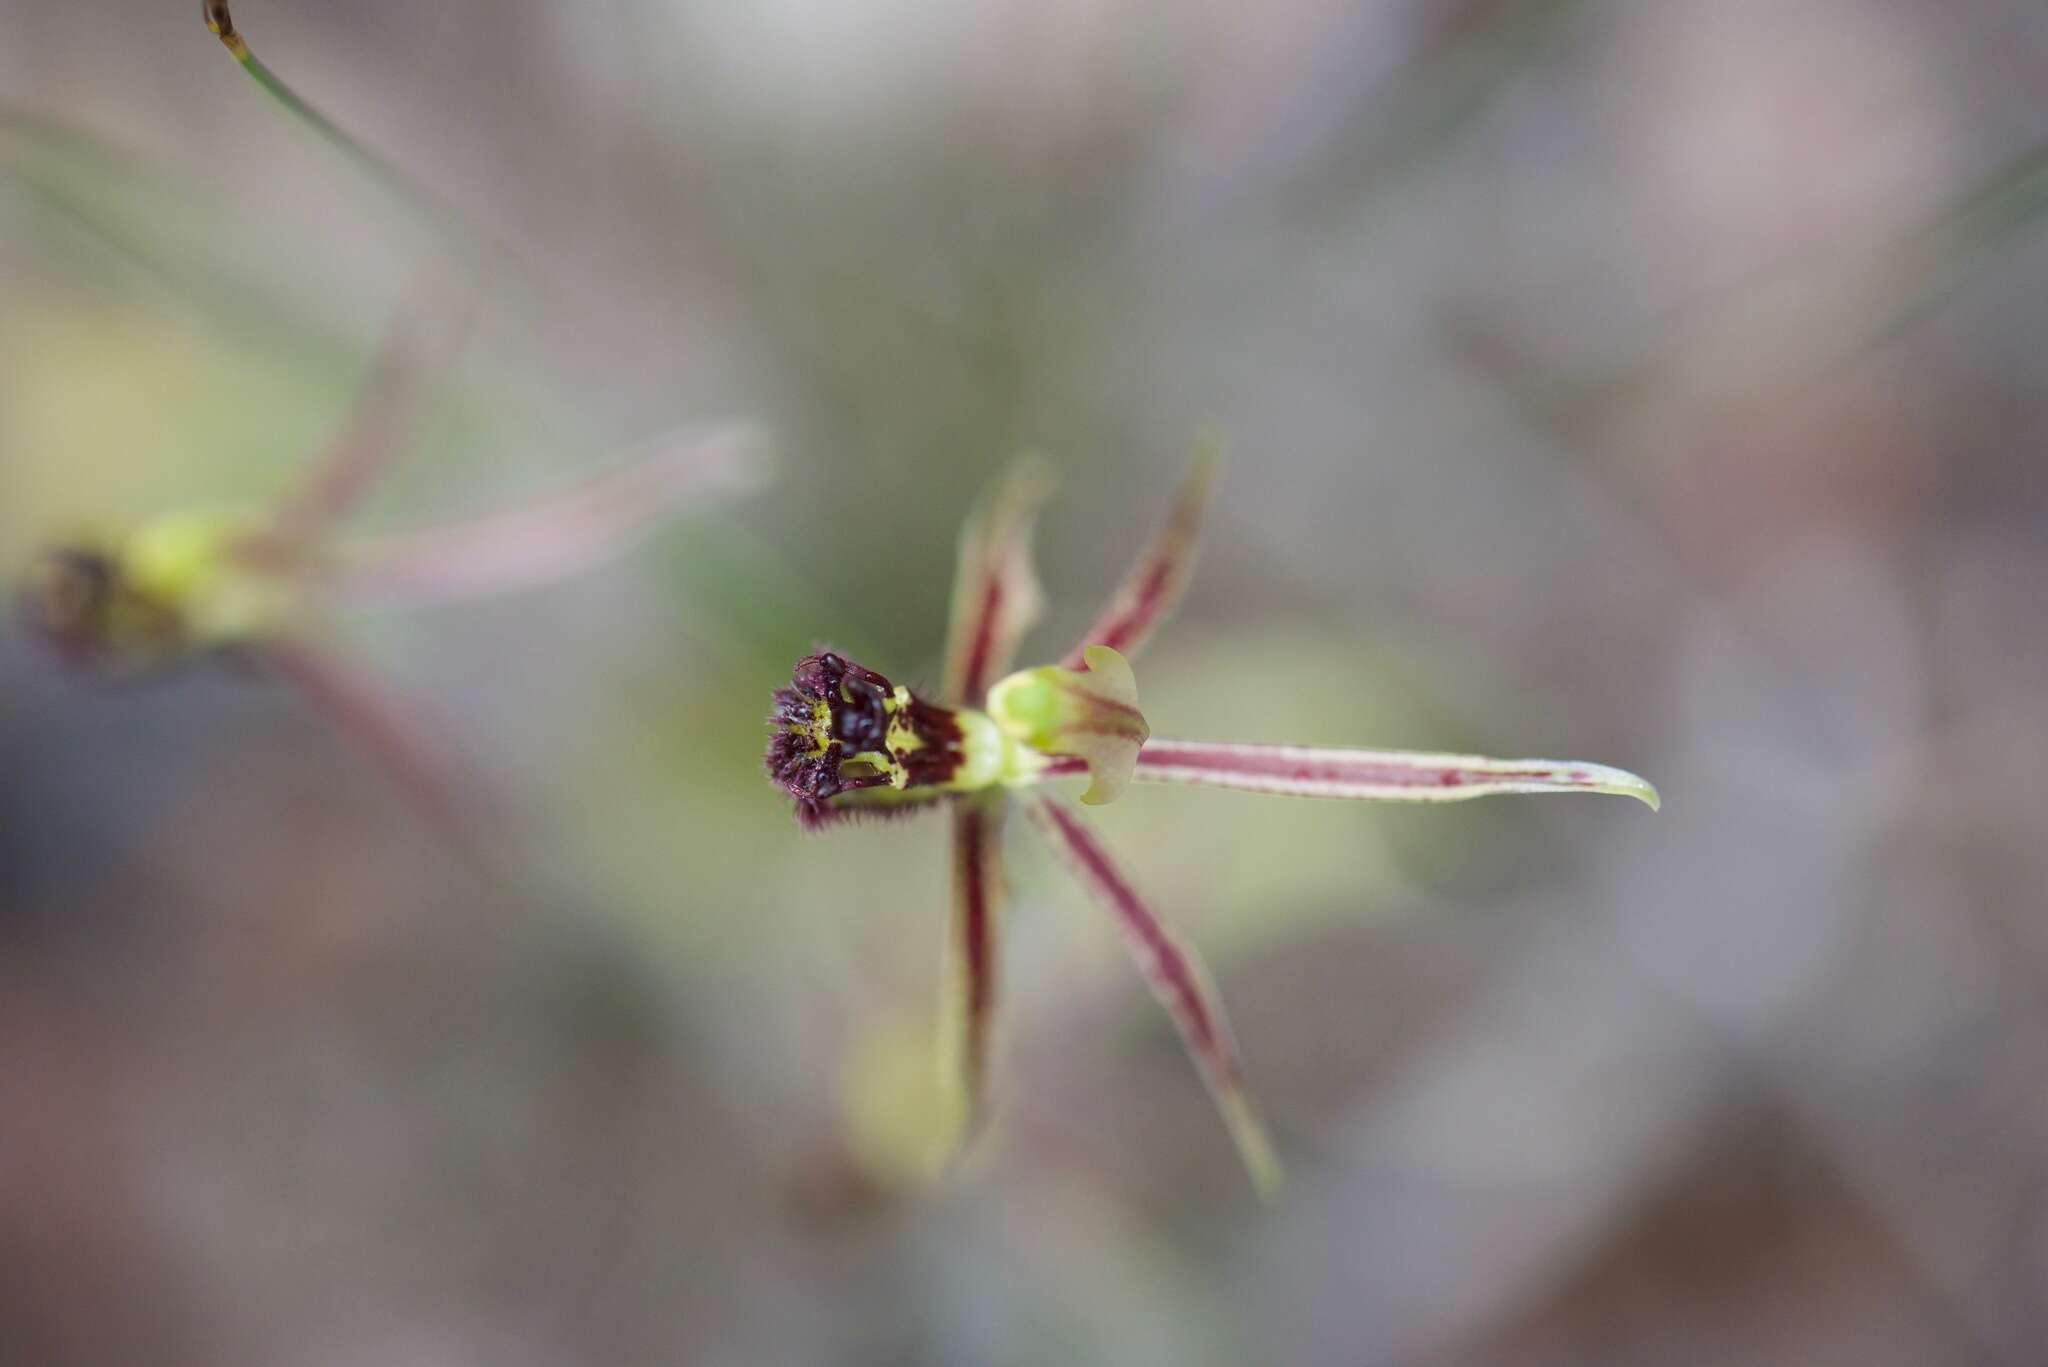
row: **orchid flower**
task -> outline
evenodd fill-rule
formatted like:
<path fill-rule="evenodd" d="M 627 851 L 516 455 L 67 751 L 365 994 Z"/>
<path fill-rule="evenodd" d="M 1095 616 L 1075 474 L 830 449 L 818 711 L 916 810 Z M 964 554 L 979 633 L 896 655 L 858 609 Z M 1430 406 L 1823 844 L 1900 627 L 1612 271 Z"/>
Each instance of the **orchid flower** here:
<path fill-rule="evenodd" d="M 982 1115 L 997 1003 L 1001 903 L 1000 832 L 1014 801 L 1060 853 L 1089 894 L 1110 912 L 1150 990 L 1171 1016 L 1256 1186 L 1268 1193 L 1281 1181 L 1281 1165 L 1247 1092 L 1228 1021 L 1203 962 L 1144 898 L 1078 808 L 1054 788 L 1056 779 L 1086 777 L 1081 804 L 1112 802 L 1132 783 L 1181 783 L 1303 797 L 1436 802 L 1512 793 L 1589 792 L 1632 796 L 1656 808 L 1656 789 L 1633 773 L 1588 763 L 1395 751 L 1163 739 L 1152 736 L 1129 663 L 1177 603 L 1188 581 L 1218 462 L 1206 451 L 1191 466 L 1165 522 L 1086 633 L 1056 663 L 1011 673 L 1012 657 L 1042 608 L 1030 556 L 1031 529 L 1052 482 L 1043 463 L 1020 462 L 984 501 L 961 537 L 942 687 L 933 700 L 828 650 L 802 658 L 775 699 L 766 764 L 771 778 L 793 799 L 799 824 L 815 830 L 850 819 L 951 807 L 955 902 L 944 1015 L 949 1070 L 964 1093 L 965 1139 Z"/>
<path fill-rule="evenodd" d="M 450 767 L 432 738 L 384 688 L 319 643 L 315 627 L 324 610 L 359 605 L 414 605 L 503 592 L 568 576 L 624 550 L 675 515 L 740 496 L 759 486 L 765 466 L 750 427 L 716 424 L 661 437 L 577 481 L 525 503 L 450 524 L 368 536 L 345 534 L 338 524 L 358 505 L 403 445 L 429 375 L 449 365 L 461 328 L 424 329 L 401 318 L 381 345 L 337 438 L 295 488 L 266 507 L 172 509 L 116 534 L 69 538 L 38 556 L 19 596 L 24 617 L 62 661 L 91 678 L 136 678 L 206 658 L 249 658 L 292 683 L 371 752 L 444 835 L 473 850 L 473 836 L 455 798 Z"/>

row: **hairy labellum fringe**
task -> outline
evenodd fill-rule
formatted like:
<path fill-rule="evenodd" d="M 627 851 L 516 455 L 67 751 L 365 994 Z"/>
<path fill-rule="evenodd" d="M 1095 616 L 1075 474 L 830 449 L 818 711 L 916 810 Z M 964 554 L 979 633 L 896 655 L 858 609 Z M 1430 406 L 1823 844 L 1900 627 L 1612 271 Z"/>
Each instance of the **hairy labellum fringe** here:
<path fill-rule="evenodd" d="M 951 793 L 932 793 L 896 796 L 893 789 L 877 789 L 870 792 L 849 794 L 829 803 L 797 804 L 795 811 L 799 826 L 807 832 L 819 832 L 844 826 L 893 821 L 915 817 L 958 800 L 963 795 Z"/>
<path fill-rule="evenodd" d="M 858 808 L 896 808 L 916 801 L 895 795 L 934 789 L 950 781 L 961 769 L 963 736 L 956 714 L 895 686 L 885 677 L 827 650 L 804 658 L 792 669 L 791 686 L 775 691 L 765 763 L 769 777 L 795 801 L 799 823 L 811 830 L 833 823 L 857 794 L 872 793 Z"/>

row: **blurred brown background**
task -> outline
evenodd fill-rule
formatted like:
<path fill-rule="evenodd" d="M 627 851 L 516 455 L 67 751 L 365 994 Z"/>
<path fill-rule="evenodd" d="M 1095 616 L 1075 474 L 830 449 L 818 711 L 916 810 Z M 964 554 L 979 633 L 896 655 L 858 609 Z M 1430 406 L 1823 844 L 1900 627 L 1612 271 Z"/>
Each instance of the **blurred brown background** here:
<path fill-rule="evenodd" d="M 2033 0 L 1812 0 L 1638 5 L 1547 0 L 664 2 L 242 0 L 237 17 L 259 55 L 512 252 L 437 420 L 366 520 L 395 524 L 491 503 L 678 421 L 751 414 L 775 431 L 785 482 L 585 580 L 473 607 L 338 621 L 337 640 L 401 685 L 510 811 L 532 897 L 508 897 L 441 852 L 371 764 L 290 693 L 216 669 L 112 693 L 74 688 L 12 627 L 0 641 L 0 1362 L 23 1363 L 1801 1364 L 2035 1363 L 2048 1358 L 2048 369 L 2048 11 Z M 757 768 L 768 691 L 817 637 L 900 679 L 934 675 L 955 529 L 975 490 L 1021 448 L 1049 452 L 1067 476 L 1040 536 L 1050 652 L 1096 607 L 1203 429 L 1234 448 L 1201 576 L 1138 674 L 1160 733 L 1582 756 L 1648 774 L 1667 806 L 1555 800 L 1386 809 L 1140 788 L 1102 818 L 1142 882 L 1210 955 L 1296 1181 L 1260 1209 L 1177 1045 L 1095 911 L 1018 831 L 999 1116 L 969 1170 L 937 1186 L 910 1180 L 947 887 L 938 823 L 800 836 Z M 0 557 L 10 573 L 68 528 L 281 488 L 333 427 L 380 326 L 435 261 L 476 249 L 419 218 L 260 97 L 181 1 L 0 2 Z"/>

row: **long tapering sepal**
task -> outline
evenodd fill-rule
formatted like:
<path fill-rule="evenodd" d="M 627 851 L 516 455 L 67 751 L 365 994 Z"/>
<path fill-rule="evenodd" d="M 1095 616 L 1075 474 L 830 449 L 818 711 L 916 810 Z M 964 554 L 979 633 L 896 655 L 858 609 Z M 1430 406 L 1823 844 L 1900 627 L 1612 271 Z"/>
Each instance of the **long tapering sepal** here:
<path fill-rule="evenodd" d="M 1220 462 L 1220 448 L 1205 443 L 1191 462 L 1180 486 L 1167 521 L 1128 572 L 1100 615 L 1062 661 L 1069 668 L 1081 667 L 1086 647 L 1101 644 L 1132 658 L 1173 610 L 1192 575 L 1200 533 Z"/>
<path fill-rule="evenodd" d="M 1632 797 L 1657 810 L 1661 800 L 1654 786 L 1634 773 L 1598 764 L 1540 759 L 1498 759 L 1467 755 L 1194 741 L 1151 738 L 1139 753 L 1134 778 L 1141 782 L 1184 783 L 1278 795 L 1384 801 L 1447 802 L 1501 794 L 1584 792 Z"/>
<path fill-rule="evenodd" d="M 352 512 L 413 440 L 435 389 L 447 378 L 468 335 L 480 302 L 475 282 L 467 277 L 431 277 L 412 293 L 391 322 L 370 361 L 339 432 L 299 485 L 279 501 L 270 530 L 253 551 L 287 560 L 306 550 L 306 543 Z"/>
<path fill-rule="evenodd" d="M 963 1140 L 971 1136 L 984 1117 L 999 987 L 1001 914 L 1005 893 L 1001 865 L 1000 839 L 1004 806 L 1000 801 L 970 800 L 960 802 L 954 810 L 952 836 L 954 905 L 942 1000 L 942 1045 L 948 1082 L 958 1088 L 964 1101 Z"/>
<path fill-rule="evenodd" d="M 1152 992 L 1171 1015 L 1219 1109 L 1224 1122 L 1253 1181 L 1263 1195 L 1275 1193 L 1283 1181 L 1283 1168 L 1245 1089 L 1235 1044 L 1217 992 L 1195 951 L 1176 938 L 1130 883 L 1080 813 L 1056 796 L 1041 792 L 1030 800 L 1028 812 L 1096 898 L 1114 915 L 1130 952 Z"/>
<path fill-rule="evenodd" d="M 288 681 L 356 745 L 363 748 L 439 838 L 481 868 L 490 868 L 494 855 L 487 815 L 466 798 L 459 779 L 458 766 L 420 718 L 371 675 L 305 639 L 275 635 L 256 648 L 259 658 L 279 677 Z"/>
<path fill-rule="evenodd" d="M 1041 459 L 1028 457 L 1013 464 L 969 520 L 960 540 L 945 658 L 942 700 L 953 705 L 978 706 L 991 683 L 1009 669 L 1019 643 L 1042 612 L 1043 598 L 1033 569 L 1030 541 L 1038 509 L 1050 495 L 1057 481 L 1051 467 Z"/>

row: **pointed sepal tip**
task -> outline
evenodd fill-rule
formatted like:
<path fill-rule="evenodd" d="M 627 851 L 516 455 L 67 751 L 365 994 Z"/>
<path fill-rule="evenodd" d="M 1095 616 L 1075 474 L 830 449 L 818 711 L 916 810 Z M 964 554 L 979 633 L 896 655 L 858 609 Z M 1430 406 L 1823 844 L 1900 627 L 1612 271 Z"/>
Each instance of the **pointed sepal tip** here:
<path fill-rule="evenodd" d="M 1657 788 L 1647 780 L 1631 772 L 1610 766 L 1594 765 L 1575 766 L 1584 776 L 1583 787 L 1588 791 L 1602 794 L 1635 798 L 1655 812 L 1661 810 L 1661 796 Z"/>

